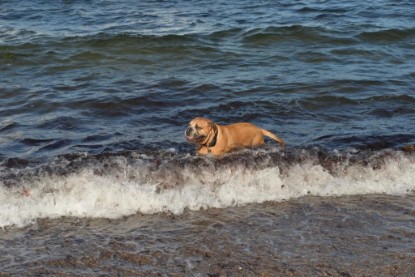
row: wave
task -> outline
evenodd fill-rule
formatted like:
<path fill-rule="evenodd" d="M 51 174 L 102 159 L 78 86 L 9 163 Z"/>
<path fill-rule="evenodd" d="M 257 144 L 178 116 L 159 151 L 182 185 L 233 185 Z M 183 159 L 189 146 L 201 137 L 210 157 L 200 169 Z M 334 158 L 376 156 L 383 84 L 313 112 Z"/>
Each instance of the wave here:
<path fill-rule="evenodd" d="M 148 214 L 165 212 L 179 214 L 186 210 L 194 210 L 214 208 L 223 208 L 267 201 L 283 201 L 308 195 L 326 197 L 365 194 L 380 194 L 403 195 L 414 192 L 415 186 L 415 154 L 396 150 L 366 151 L 351 150 L 345 151 L 329 151 L 318 148 L 301 149 L 297 148 L 282 150 L 268 146 L 264 148 L 245 150 L 228 155 L 220 159 L 178 153 L 173 149 L 162 152 L 128 152 L 116 154 L 93 155 L 82 153 L 61 156 L 45 163 L 15 159 L 4 160 L 0 167 L 1 180 L 0 193 L 0 226 L 4 228 L 10 226 L 21 227 L 34 223 L 39 218 L 79 217 L 102 218 L 117 218 L 137 213 Z"/>
<path fill-rule="evenodd" d="M 244 32 L 242 36 L 243 42 L 252 45 L 265 45 L 283 42 L 301 41 L 307 43 L 313 42 L 317 43 L 321 42 L 334 45 L 347 45 L 356 44 L 356 39 L 338 31 L 318 26 L 294 25 L 289 26 L 272 26 L 264 28 L 258 28 Z"/>
<path fill-rule="evenodd" d="M 194 43 L 197 44 L 199 35 L 191 34 L 175 35 L 177 34 L 157 35 L 149 35 L 129 33 L 119 33 L 113 34 L 104 32 L 95 34 L 67 36 L 48 36 L 40 34 L 37 35 L 33 35 L 33 39 L 29 43 L 26 41 L 12 41 L 0 49 L 9 50 L 17 49 L 18 50 L 36 49 L 45 45 L 52 46 L 55 48 L 71 48 L 92 49 L 96 49 L 100 50 L 109 48 L 112 49 L 116 49 L 122 47 L 127 51 L 139 48 L 154 47 L 165 45 L 181 45 Z M 100 58 L 100 56 L 96 53 L 85 51 L 73 56 L 81 58 L 84 56 L 95 58 Z"/>
<path fill-rule="evenodd" d="M 341 32 L 317 26 L 296 25 L 282 26 L 271 26 L 261 28 L 255 28 L 251 29 L 247 28 L 231 27 L 211 32 L 174 34 L 151 34 L 130 32 L 118 33 L 111 33 L 103 32 L 92 34 L 66 36 L 58 35 L 54 36 L 42 34 L 31 33 L 31 39 L 6 41 L 7 48 L 4 49 L 9 51 L 10 55 L 18 55 L 19 51 L 42 48 L 46 45 L 50 48 L 59 49 L 87 49 L 75 54 L 72 58 L 81 59 L 101 59 L 107 56 L 101 52 L 108 49 L 126 54 L 135 53 L 133 54 L 141 53 L 145 54 L 169 51 L 183 52 L 190 49 L 208 54 L 222 53 L 223 49 L 217 48 L 217 43 L 228 41 L 229 42 L 239 44 L 240 41 L 250 46 L 269 44 L 280 42 L 297 40 L 307 42 L 319 42 L 332 43 L 336 45 L 349 45 L 357 42 L 355 38 L 347 36 Z"/>
<path fill-rule="evenodd" d="M 356 35 L 318 26 L 291 25 L 289 26 L 272 26 L 252 29 L 231 27 L 208 33 L 167 34 L 107 33 L 103 32 L 81 36 L 50 36 L 39 34 L 32 34 L 32 39 L 17 39 L 9 41 L 0 49 L 0 60 L 7 64 L 49 64 L 53 62 L 59 66 L 55 70 L 64 69 L 69 65 L 80 64 L 84 62 L 107 62 L 111 64 L 115 62 L 124 62 L 147 65 L 152 64 L 158 59 L 171 61 L 181 60 L 185 57 L 196 57 L 191 63 L 201 63 L 197 66 L 203 66 L 203 60 L 212 59 L 221 65 L 220 61 L 224 55 L 238 59 L 243 58 L 246 48 L 272 46 L 276 44 L 284 45 L 288 43 L 292 48 L 296 42 L 305 43 L 322 43 L 327 46 L 332 46 L 336 48 L 330 55 L 316 52 L 309 52 L 301 53 L 299 59 L 312 62 L 338 62 L 337 57 L 342 56 L 356 55 L 360 57 L 371 57 L 377 60 L 386 54 L 382 52 L 364 51 L 358 45 L 362 42 L 391 42 L 409 39 L 414 36 L 414 29 L 395 30 L 395 29 L 373 32 L 360 32 Z M 217 47 L 224 43 L 230 47 Z M 276 55 L 277 59 L 286 58 L 281 55 Z M 337 49 L 338 46 L 349 47 L 345 49 Z"/>
<path fill-rule="evenodd" d="M 356 36 L 364 41 L 371 42 L 376 42 L 383 43 L 381 42 L 390 43 L 404 41 L 404 40 L 411 39 L 415 37 L 415 28 L 408 28 L 406 29 L 389 29 L 377 31 L 367 32 L 363 32 Z"/>
<path fill-rule="evenodd" d="M 84 46 L 105 47 L 123 44 L 133 47 L 139 45 L 153 45 L 163 43 L 172 43 L 180 44 L 205 42 L 211 40 L 215 42 L 231 39 L 234 40 L 244 39 L 249 40 L 253 38 L 262 38 L 271 35 L 290 38 L 296 37 L 306 39 L 304 40 L 323 38 L 327 35 L 334 34 L 334 31 L 321 27 L 308 26 L 304 25 L 272 26 L 250 29 L 238 27 L 230 27 L 211 32 L 191 33 L 193 32 L 179 34 L 175 33 L 159 34 L 155 34 L 131 32 L 120 32 L 116 33 L 106 32 L 89 33 L 82 35 L 60 35 L 59 33 L 54 36 L 47 34 L 33 32 L 27 32 L 32 36 L 30 42 L 36 45 L 37 41 L 40 45 L 44 44 L 44 40 L 50 40 L 60 44 L 65 44 L 70 47 L 73 44 L 83 43 Z M 17 32 L 11 33 L 12 37 L 17 37 Z M 25 40 L 22 45 L 31 46 Z M 17 43 L 17 39 L 10 42 Z M 20 30 L 20 33 L 28 31 Z"/>

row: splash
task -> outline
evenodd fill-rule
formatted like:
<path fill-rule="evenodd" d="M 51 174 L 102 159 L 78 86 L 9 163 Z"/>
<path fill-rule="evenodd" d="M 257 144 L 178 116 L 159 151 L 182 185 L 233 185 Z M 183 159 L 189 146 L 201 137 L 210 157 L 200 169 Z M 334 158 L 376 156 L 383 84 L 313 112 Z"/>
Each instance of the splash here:
<path fill-rule="evenodd" d="M 412 192 L 415 188 L 415 156 L 411 153 L 391 150 L 371 151 L 325 151 L 317 148 L 280 150 L 270 148 L 266 149 L 246 150 L 217 159 L 180 154 L 173 150 L 162 153 L 138 153 L 134 152 L 100 155 L 76 154 L 58 157 L 44 164 L 33 164 L 22 161 L 4 161 L 1 167 L 2 183 L 0 187 L 0 227 L 13 226 L 22 227 L 33 223 L 40 218 L 58 218 L 63 216 L 101 218 L 117 218 L 137 213 L 148 214 L 165 212 L 179 214 L 187 209 L 192 210 L 229 207 L 268 201 L 282 201 L 309 195 L 325 197 L 364 194 L 379 194 L 404 195 Z"/>

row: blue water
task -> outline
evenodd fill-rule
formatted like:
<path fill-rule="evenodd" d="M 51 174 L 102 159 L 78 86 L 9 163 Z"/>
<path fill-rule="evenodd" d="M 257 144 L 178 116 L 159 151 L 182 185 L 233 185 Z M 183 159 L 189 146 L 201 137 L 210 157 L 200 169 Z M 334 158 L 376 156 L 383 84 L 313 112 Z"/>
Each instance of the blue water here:
<path fill-rule="evenodd" d="M 397 148 L 414 142 L 415 97 L 414 88 L 415 70 L 414 66 L 415 24 L 412 1 L 380 1 L 375 4 L 350 1 L 288 1 L 252 3 L 248 1 L 207 3 L 202 1 L 144 2 L 126 1 L 118 2 L 96 1 L 84 2 L 64 1 L 55 3 L 22 1 L 18 5 L 13 1 L 2 1 L 0 25 L 0 97 L 1 137 L 0 154 L 2 158 L 16 157 L 30 159 L 84 151 L 96 153 L 141 149 L 177 148 L 184 152 L 193 151 L 183 138 L 183 129 L 194 116 L 206 116 L 221 124 L 248 121 L 271 130 L 284 139 L 289 146 L 319 145 L 333 149 L 353 147 L 374 148 Z"/>

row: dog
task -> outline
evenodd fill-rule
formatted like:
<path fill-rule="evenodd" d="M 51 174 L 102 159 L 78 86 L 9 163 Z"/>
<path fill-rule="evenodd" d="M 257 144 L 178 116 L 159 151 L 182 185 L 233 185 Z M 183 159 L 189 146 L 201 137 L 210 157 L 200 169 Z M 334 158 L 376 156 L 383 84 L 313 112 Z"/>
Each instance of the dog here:
<path fill-rule="evenodd" d="M 266 130 L 249 123 L 242 122 L 224 126 L 215 123 L 210 119 L 199 117 L 197 117 L 190 121 L 189 125 L 185 132 L 185 135 L 187 140 L 196 144 L 196 148 L 197 154 L 202 155 L 211 154 L 215 156 L 221 156 L 226 153 L 242 148 L 261 145 L 264 144 L 264 135 L 278 142 L 282 146 L 286 145 L 283 140 L 272 133 Z"/>

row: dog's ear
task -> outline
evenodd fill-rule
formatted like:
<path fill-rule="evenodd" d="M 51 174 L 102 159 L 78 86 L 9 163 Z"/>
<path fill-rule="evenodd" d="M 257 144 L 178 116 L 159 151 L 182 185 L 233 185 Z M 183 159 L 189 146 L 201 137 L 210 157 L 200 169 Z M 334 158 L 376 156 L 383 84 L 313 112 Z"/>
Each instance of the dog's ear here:
<path fill-rule="evenodd" d="M 214 132 L 215 133 L 217 133 L 218 129 L 216 124 L 212 121 L 211 122 L 210 120 L 209 125 Z"/>

